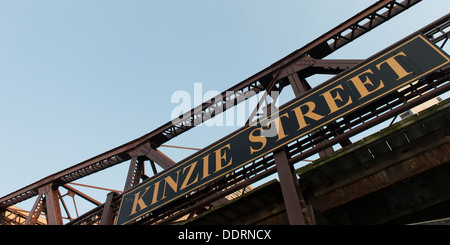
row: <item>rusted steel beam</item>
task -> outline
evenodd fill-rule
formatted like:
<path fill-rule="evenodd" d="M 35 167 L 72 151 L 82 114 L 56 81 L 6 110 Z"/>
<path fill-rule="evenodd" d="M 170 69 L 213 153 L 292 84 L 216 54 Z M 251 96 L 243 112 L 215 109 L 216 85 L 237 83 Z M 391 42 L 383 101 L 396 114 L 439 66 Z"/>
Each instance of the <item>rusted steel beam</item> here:
<path fill-rule="evenodd" d="M 293 73 L 288 76 L 288 79 L 290 83 L 294 93 L 296 97 L 300 97 L 301 96 L 311 89 L 311 87 L 305 78 L 299 77 L 297 73 Z"/>
<path fill-rule="evenodd" d="M 147 152 L 146 157 L 154 162 L 164 169 L 167 169 L 177 164 L 175 162 L 167 156 L 160 151 L 156 149 L 150 149 L 148 153 Z"/>
<path fill-rule="evenodd" d="M 40 193 L 45 195 L 45 211 L 47 219 L 48 225 L 63 225 L 61 211 L 60 207 L 59 202 L 58 190 L 53 188 L 50 183 L 38 189 Z"/>
<path fill-rule="evenodd" d="M 107 196 L 107 200 L 106 200 L 101 218 L 100 225 L 113 225 L 114 221 L 114 215 L 112 210 L 112 206 L 113 200 L 116 196 L 118 194 L 114 192 L 110 192 Z"/>
<path fill-rule="evenodd" d="M 82 192 L 68 185 L 64 185 L 61 187 L 63 187 L 69 191 L 73 192 L 74 193 L 84 199 L 93 204 L 97 206 L 102 204 L 102 203 L 96 200 Z"/>
<path fill-rule="evenodd" d="M 75 185 L 85 187 L 96 189 L 107 191 L 118 193 L 122 193 L 123 192 L 118 190 L 107 188 L 106 188 L 95 186 L 83 184 L 71 182 L 70 185 Z"/>
<path fill-rule="evenodd" d="M 134 181 L 135 178 L 137 174 L 141 174 L 136 172 L 138 172 L 137 158 L 138 158 L 137 156 L 133 156 L 129 165 L 129 168 L 126 180 L 125 182 L 124 191 L 125 192 L 132 188 Z"/>
<path fill-rule="evenodd" d="M 310 223 L 310 219 L 308 214 L 306 214 L 306 208 L 305 204 L 298 182 L 293 166 L 289 164 L 287 155 L 284 149 L 274 153 L 274 157 L 282 191 L 283 198 L 289 222 L 289 224 L 294 225 L 304 225 Z M 302 201 L 305 207 L 302 208 L 300 202 Z M 302 210 L 302 209 L 305 208 L 305 217 Z"/>
<path fill-rule="evenodd" d="M 37 223 L 38 219 L 44 208 L 44 203 L 43 194 L 39 194 L 37 198 L 24 224 L 27 225 L 34 225 Z"/>
<path fill-rule="evenodd" d="M 101 157 L 96 157 L 66 169 L 42 179 L 5 196 L 0 199 L 0 207 L 7 207 L 23 201 L 33 197 L 39 194 L 39 188 L 45 185 L 49 184 L 62 185 L 86 176 L 93 173 L 115 165 L 130 159 L 128 155 L 117 155 L 111 154 L 110 157 L 101 160 Z M 86 169 L 90 169 L 90 171 L 82 171 Z M 94 166 L 99 166 L 96 170 Z"/>

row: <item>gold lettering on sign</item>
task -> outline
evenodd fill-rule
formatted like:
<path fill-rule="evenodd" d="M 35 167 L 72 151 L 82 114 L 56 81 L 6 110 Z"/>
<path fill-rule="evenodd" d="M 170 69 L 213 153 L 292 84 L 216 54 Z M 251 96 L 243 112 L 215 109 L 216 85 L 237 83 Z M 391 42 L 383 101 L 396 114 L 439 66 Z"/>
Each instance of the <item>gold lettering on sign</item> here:
<path fill-rule="evenodd" d="M 380 69 L 381 65 L 385 64 L 389 65 L 392 69 L 398 76 L 399 77 L 395 80 L 398 80 L 414 72 L 410 71 L 412 72 L 407 72 L 398 62 L 395 58 L 399 56 L 403 56 L 405 57 L 407 56 L 403 53 L 405 52 L 401 52 L 376 65 L 377 68 Z"/>
<path fill-rule="evenodd" d="M 220 148 L 215 151 L 216 161 L 216 168 L 214 173 L 219 171 L 231 165 L 232 163 L 232 158 L 231 156 L 228 162 L 227 159 L 227 151 L 226 149 L 230 150 L 230 143 Z M 225 164 L 226 165 L 222 165 L 222 160 L 224 160 Z M 225 151 L 222 151 L 223 150 Z"/>
<path fill-rule="evenodd" d="M 366 85 L 370 85 L 374 87 L 375 87 L 374 83 L 370 80 L 369 75 L 373 75 L 374 74 L 372 70 L 368 69 L 361 73 L 360 73 L 349 80 L 353 83 L 361 96 L 360 98 L 363 98 L 375 92 L 384 87 L 384 83 L 380 78 L 380 84 L 375 88 L 371 90 L 368 89 Z M 366 76 L 365 82 L 361 80 L 361 76 L 362 77 Z"/>
<path fill-rule="evenodd" d="M 328 114 L 331 114 L 337 111 L 338 110 L 343 108 L 351 104 L 352 102 L 350 95 L 347 99 L 348 102 L 344 105 L 339 107 L 336 103 L 338 100 L 344 103 L 344 102 L 339 92 L 339 90 L 342 91 L 344 90 L 342 85 L 339 85 L 321 94 L 325 99 L 327 103 L 330 110 L 330 113 Z M 332 91 L 336 91 L 337 95 L 333 97 L 331 93 Z"/>
<path fill-rule="evenodd" d="M 310 101 L 309 101 L 291 110 L 295 113 L 297 121 L 299 125 L 299 129 L 297 131 L 301 130 L 303 128 L 309 125 L 309 123 L 306 123 L 305 118 L 306 117 L 307 117 L 316 121 L 320 120 L 321 119 L 325 117 L 323 116 L 318 114 L 314 112 L 313 112 L 316 107 L 316 105 L 314 102 Z M 302 112 L 301 108 L 304 107 L 305 105 L 308 109 L 309 110 L 305 113 Z"/>
<path fill-rule="evenodd" d="M 254 132 L 259 131 L 263 132 L 263 128 L 261 127 L 259 127 L 252 130 L 249 135 L 249 141 L 256 143 L 260 143 L 262 144 L 261 147 L 260 147 L 256 149 L 251 146 L 250 147 L 250 154 L 252 154 L 261 150 L 264 148 L 267 142 L 267 141 L 266 137 L 262 136 L 254 135 Z"/>

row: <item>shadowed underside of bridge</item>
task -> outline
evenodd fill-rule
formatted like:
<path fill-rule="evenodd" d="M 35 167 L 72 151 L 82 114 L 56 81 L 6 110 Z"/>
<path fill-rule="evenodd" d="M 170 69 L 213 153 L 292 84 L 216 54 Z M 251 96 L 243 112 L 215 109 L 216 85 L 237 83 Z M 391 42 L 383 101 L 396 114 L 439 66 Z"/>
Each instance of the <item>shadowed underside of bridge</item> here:
<path fill-rule="evenodd" d="M 320 159 L 296 170 L 307 208 L 313 209 L 316 224 L 406 224 L 438 220 L 442 223 L 442 219 L 450 217 L 450 101 L 447 100 L 419 114 L 401 121 L 377 133 L 345 147 L 326 157 Z M 279 182 L 274 180 L 235 200 L 185 223 L 198 225 L 221 224 L 289 224 Z"/>

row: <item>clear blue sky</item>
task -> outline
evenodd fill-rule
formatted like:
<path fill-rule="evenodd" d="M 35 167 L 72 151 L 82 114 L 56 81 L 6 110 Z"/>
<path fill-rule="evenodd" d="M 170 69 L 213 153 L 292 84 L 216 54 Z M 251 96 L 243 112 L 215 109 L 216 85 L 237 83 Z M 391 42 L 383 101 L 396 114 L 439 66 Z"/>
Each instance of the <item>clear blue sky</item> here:
<path fill-rule="evenodd" d="M 312 1 L 285 0 L 281 1 L 255 0 L 231 0 L 227 1 L 209 0 L 173 1 L 133 0 L 129 1 L 107 0 L 51 1 L 43 0 L 0 0 L 0 164 L 1 168 L 0 197 L 49 175 L 148 133 L 171 119 L 170 115 L 176 104 L 171 103 L 171 95 L 178 90 L 192 92 L 194 83 L 202 83 L 204 92 L 211 90 L 223 91 L 266 67 L 324 33 L 376 1 L 347 0 L 343 1 L 322 0 Z M 425 0 L 416 6 L 328 57 L 335 58 L 364 59 L 449 12 L 450 0 Z M 179 138 L 170 144 L 201 148 L 236 128 L 210 128 L 202 127 Z M 128 164 L 124 164 L 76 182 L 121 190 L 125 181 Z M 165 153 L 178 162 L 193 151 L 164 149 Z M 107 193 L 102 192 L 95 197 L 103 203 Z"/>

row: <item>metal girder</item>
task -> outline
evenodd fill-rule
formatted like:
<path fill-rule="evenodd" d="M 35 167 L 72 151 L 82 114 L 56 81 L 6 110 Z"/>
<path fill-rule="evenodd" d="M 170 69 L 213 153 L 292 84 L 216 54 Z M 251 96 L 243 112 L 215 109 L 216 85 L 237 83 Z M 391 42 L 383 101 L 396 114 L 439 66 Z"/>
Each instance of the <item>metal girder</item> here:
<path fill-rule="evenodd" d="M 115 155 L 112 151 L 107 158 L 102 159 L 102 157 L 96 157 L 71 167 L 49 176 L 5 196 L 0 199 L 0 207 L 7 207 L 23 201 L 33 197 L 39 194 L 39 188 L 46 185 L 51 184 L 56 186 L 65 184 L 102 170 L 115 165 L 123 162 L 131 158 L 126 154 Z"/>
<path fill-rule="evenodd" d="M 288 157 L 285 149 L 283 149 L 274 153 L 275 163 L 279 178 L 285 206 L 289 222 L 289 224 L 294 225 L 300 225 L 311 224 L 310 214 L 307 213 L 306 208 L 306 203 L 303 197 L 293 166 L 289 164 Z"/>
<path fill-rule="evenodd" d="M 177 164 L 175 162 L 160 151 L 156 149 L 150 149 L 146 156 L 148 159 L 156 163 L 164 169 L 167 169 Z"/>
<path fill-rule="evenodd" d="M 317 45 L 314 49 L 310 51 L 310 56 L 317 58 L 322 58 L 359 37 L 369 31 L 402 12 L 406 9 L 421 1 L 413 0 L 409 0 L 407 1 L 379 1 L 364 11 L 355 16 L 351 21 L 353 24 L 349 26 L 341 25 L 335 28 L 333 34 L 328 33 L 317 39 L 322 41 L 321 45 Z M 358 15 L 363 15 L 365 18 L 358 18 Z M 325 47 L 330 48 L 327 51 Z M 368 15 L 367 12 L 371 12 Z"/>
<path fill-rule="evenodd" d="M 138 184 L 143 173 L 144 169 L 144 163 L 142 159 L 138 160 L 138 156 L 133 156 L 131 160 L 128 173 L 127 178 L 125 182 L 124 191 L 125 192 L 132 188 L 134 186 Z"/>
<path fill-rule="evenodd" d="M 43 194 L 40 194 L 37 198 L 32 208 L 30 213 L 27 218 L 24 224 L 27 225 L 35 225 L 40 215 L 44 208 L 44 201 Z"/>
<path fill-rule="evenodd" d="M 44 195 L 45 205 L 44 209 L 46 214 L 47 220 L 48 225 L 63 225 L 61 211 L 59 203 L 59 199 L 58 190 L 53 188 L 51 184 L 47 184 L 39 189 L 39 193 Z"/>
<path fill-rule="evenodd" d="M 69 191 L 72 192 L 77 195 L 89 202 L 97 206 L 101 204 L 102 203 L 98 201 L 89 196 L 82 192 L 68 185 L 64 185 L 61 187 L 63 187 Z"/>
<path fill-rule="evenodd" d="M 5 209 L 0 209 L 0 225 L 25 225 L 26 223 L 27 218 L 31 216 L 30 215 L 29 212 L 13 206 L 12 206 Z M 37 221 L 33 224 L 40 225 L 45 225 L 45 222 L 42 221 L 42 218 L 41 220 L 37 219 Z"/>
<path fill-rule="evenodd" d="M 114 222 L 114 215 L 111 205 L 112 207 L 113 200 L 117 195 L 118 194 L 114 192 L 110 192 L 107 196 L 107 199 L 104 205 L 103 213 L 102 213 L 100 225 L 112 225 Z"/>
<path fill-rule="evenodd" d="M 141 179 L 146 179 L 149 177 L 145 175 L 145 169 L 144 164 L 145 160 L 150 160 L 153 171 L 156 175 L 156 169 L 154 165 L 155 163 L 162 167 L 163 169 L 167 169 L 175 165 L 176 163 L 164 154 L 158 150 L 153 149 L 150 143 L 148 142 L 139 147 L 133 151 L 129 152 L 129 155 L 132 156 L 127 177 L 124 188 L 124 192 L 139 184 Z"/>

